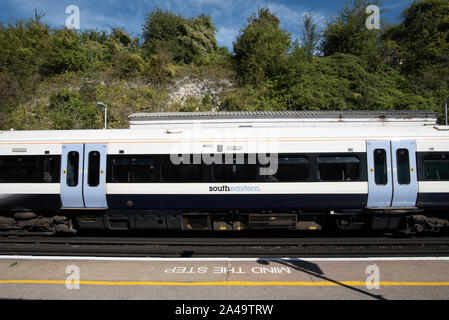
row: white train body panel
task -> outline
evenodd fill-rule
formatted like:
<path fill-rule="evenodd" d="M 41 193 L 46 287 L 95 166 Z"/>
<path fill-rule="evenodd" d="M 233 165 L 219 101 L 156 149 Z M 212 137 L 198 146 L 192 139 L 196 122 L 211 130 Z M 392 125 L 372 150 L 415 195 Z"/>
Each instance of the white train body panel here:
<path fill-rule="evenodd" d="M 266 153 L 311 155 L 311 159 L 330 154 L 361 156 L 361 181 L 317 181 L 266 183 L 262 181 L 232 182 L 199 181 L 194 183 L 185 182 L 119 183 L 105 180 L 106 202 L 99 208 L 124 210 L 163 209 L 210 210 L 242 209 L 247 210 L 267 208 L 285 210 L 330 210 L 363 208 L 367 206 L 369 190 L 368 175 L 367 158 L 367 141 L 414 141 L 417 153 L 409 156 L 418 158 L 417 167 L 410 170 L 422 170 L 419 154 L 429 153 L 436 154 L 449 152 L 449 128 L 432 126 L 370 127 L 353 126 L 349 127 L 295 127 L 291 126 L 268 128 L 201 128 L 197 126 L 177 128 L 174 124 L 170 126 L 147 129 L 56 131 L 5 131 L 0 133 L 0 157 L 53 156 L 62 156 L 62 145 L 106 145 L 106 157 L 133 155 L 209 154 L 259 154 Z M 0 181 L 0 209 L 10 210 L 20 208 L 31 209 L 55 209 L 64 208 L 60 194 L 62 187 L 59 182 L 37 183 L 9 183 Z M 422 181 L 422 174 L 418 173 L 416 201 L 407 207 L 446 207 L 449 203 L 449 181 Z M 86 162 L 80 172 L 88 180 Z M 100 179 L 106 179 L 106 171 L 103 167 Z M 84 203 L 80 208 L 95 208 Z M 12 196 L 17 196 L 16 200 L 10 202 Z M 394 207 L 393 203 L 386 207 Z"/>

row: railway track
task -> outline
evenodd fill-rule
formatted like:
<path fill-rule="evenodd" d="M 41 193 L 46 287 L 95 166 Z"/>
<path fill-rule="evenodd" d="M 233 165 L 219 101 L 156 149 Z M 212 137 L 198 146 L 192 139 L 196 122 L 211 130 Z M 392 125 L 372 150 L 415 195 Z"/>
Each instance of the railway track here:
<path fill-rule="evenodd" d="M 83 245 L 87 244 L 98 245 L 164 245 L 177 246 L 181 245 L 198 246 L 213 246 L 217 245 L 230 246 L 252 246 L 257 245 L 272 246 L 281 245 L 285 246 L 292 245 L 304 245 L 304 246 L 317 245 L 323 246 L 340 245 L 429 245 L 427 244 L 449 245 L 449 237 L 427 237 L 405 238 L 373 237 L 315 237 L 311 238 L 297 237 L 214 237 L 16 237 L 0 237 L 0 244 L 9 243 L 19 243 L 28 244 L 32 243 L 51 244 L 78 244 Z"/>
<path fill-rule="evenodd" d="M 244 238 L 209 237 L 205 238 L 189 237 L 173 238 L 161 237 L 157 238 L 79 237 L 64 238 L 22 237 L 17 238 L 5 237 L 0 237 L 0 254 L 7 255 L 26 255 L 92 256 L 163 257 L 228 257 L 232 256 L 241 257 L 324 257 L 397 256 L 449 256 L 449 237 L 415 238 L 406 238 L 402 239 L 381 237 L 357 238 L 273 238 L 250 237 Z"/>

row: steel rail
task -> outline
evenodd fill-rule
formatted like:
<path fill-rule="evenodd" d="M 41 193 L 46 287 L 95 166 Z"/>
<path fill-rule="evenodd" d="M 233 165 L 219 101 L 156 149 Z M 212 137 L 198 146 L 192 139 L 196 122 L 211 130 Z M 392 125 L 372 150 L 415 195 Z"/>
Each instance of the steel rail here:
<path fill-rule="evenodd" d="M 179 257 L 213 257 L 234 256 L 257 257 L 286 257 L 290 256 L 303 257 L 326 256 L 330 257 L 375 256 L 419 256 L 426 255 L 449 256 L 449 238 L 408 238 L 404 239 L 378 238 L 100 238 L 96 237 L 56 238 L 38 238 L 30 237 L 17 239 L 7 238 L 0 238 L 0 254 L 22 255 L 26 254 L 74 256 L 126 256 Z"/>
<path fill-rule="evenodd" d="M 268 251 L 264 250 L 236 250 L 232 251 L 224 250 L 219 250 L 215 251 L 211 250 L 204 251 L 200 250 L 168 250 L 160 248 L 135 249 L 127 248 L 96 248 L 92 249 L 86 248 L 47 248 L 0 248 L 0 254 L 5 255 L 19 255 L 60 256 L 72 256 L 121 257 L 183 257 L 187 258 L 194 257 L 257 257 L 261 258 L 270 257 L 294 257 L 298 258 L 323 257 L 396 257 L 437 256 L 449 256 L 449 250 L 445 249 L 434 249 L 424 250 L 420 248 L 401 250 L 394 248 L 394 250 L 381 250 L 377 249 L 361 250 L 358 248 L 355 250 L 344 250 L 341 248 L 338 250 L 284 250 L 286 249 Z"/>
<path fill-rule="evenodd" d="M 329 246 L 337 245 L 344 246 L 383 245 L 449 245 L 449 237 L 398 238 L 378 237 L 354 238 L 350 237 L 320 238 L 295 238 L 291 237 L 287 238 L 279 238 L 241 237 L 237 238 L 233 237 L 180 237 L 174 238 L 168 237 L 146 238 L 122 237 L 27 237 L 0 237 L 0 244 L 12 243 L 30 244 L 34 243 L 45 244 L 55 244 L 106 245 L 169 245 L 178 246 L 182 245 L 195 246 L 248 246 L 261 245 L 265 246 L 294 245 L 312 246 L 310 245 Z"/>

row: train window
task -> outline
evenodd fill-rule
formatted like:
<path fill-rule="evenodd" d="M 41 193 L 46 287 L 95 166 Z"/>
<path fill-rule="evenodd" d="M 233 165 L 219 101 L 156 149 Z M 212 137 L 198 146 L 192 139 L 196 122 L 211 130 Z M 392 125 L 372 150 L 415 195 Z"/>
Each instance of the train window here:
<path fill-rule="evenodd" d="M 170 157 L 165 157 L 161 165 L 161 175 L 162 181 L 167 182 L 189 182 L 193 183 L 198 182 L 202 182 L 204 177 L 203 166 L 198 164 L 173 164 L 170 159 Z"/>
<path fill-rule="evenodd" d="M 24 157 L 3 157 L 0 161 L 0 182 L 16 183 L 38 182 L 39 161 L 39 157 L 22 156 Z"/>
<path fill-rule="evenodd" d="M 67 160 L 67 186 L 71 187 L 75 187 L 78 185 L 79 165 L 79 153 L 75 151 L 72 151 L 68 153 Z"/>
<path fill-rule="evenodd" d="M 48 156 L 43 158 L 43 173 L 42 182 L 47 183 L 59 183 L 60 181 L 60 157 L 58 156 Z"/>
<path fill-rule="evenodd" d="M 355 156 L 318 156 L 318 174 L 319 180 L 324 181 L 351 181 L 360 179 L 360 160 Z"/>
<path fill-rule="evenodd" d="M 410 168 L 409 153 L 408 149 L 397 149 L 396 153 L 397 161 L 397 167 L 398 183 L 401 185 L 406 185 L 410 184 L 411 180 L 410 173 Z"/>
<path fill-rule="evenodd" d="M 88 157 L 88 185 L 92 187 L 95 187 L 99 185 L 100 181 L 100 153 L 97 151 L 90 151 Z"/>
<path fill-rule="evenodd" d="M 309 160 L 306 156 L 288 155 L 284 155 L 280 154 L 278 157 L 278 162 L 277 171 L 270 175 L 263 176 L 266 181 L 274 182 L 293 181 L 307 181 L 309 178 L 310 164 Z"/>
<path fill-rule="evenodd" d="M 119 183 L 148 183 L 156 181 L 155 168 L 153 158 L 146 156 L 142 156 L 138 155 L 136 156 L 114 156 L 112 159 L 112 182 Z"/>
<path fill-rule="evenodd" d="M 439 181 L 440 180 L 449 180 L 449 153 L 445 153 L 441 154 L 425 154 L 423 162 L 424 174 L 424 178 L 427 180 Z"/>
<path fill-rule="evenodd" d="M 213 165 L 213 177 L 215 181 L 220 182 L 247 182 L 256 180 L 258 173 L 258 168 L 256 165 L 234 164 L 230 164 L 228 165 Z"/>
<path fill-rule="evenodd" d="M 59 182 L 59 156 L 5 156 L 0 158 L 0 183 L 55 183 Z"/>
<path fill-rule="evenodd" d="M 375 150 L 374 151 L 374 167 L 375 183 L 378 185 L 385 185 L 388 183 L 387 164 L 387 157 L 386 150 L 382 149 L 377 149 Z"/>
<path fill-rule="evenodd" d="M 239 154 L 241 155 L 232 155 L 233 164 L 229 163 L 223 164 L 214 164 L 212 167 L 212 172 L 213 180 L 217 182 L 246 182 L 255 181 L 258 175 L 259 171 L 258 172 L 259 166 L 256 164 L 250 164 L 249 162 L 248 155 Z M 225 157 L 225 162 L 230 161 L 231 157 Z"/>

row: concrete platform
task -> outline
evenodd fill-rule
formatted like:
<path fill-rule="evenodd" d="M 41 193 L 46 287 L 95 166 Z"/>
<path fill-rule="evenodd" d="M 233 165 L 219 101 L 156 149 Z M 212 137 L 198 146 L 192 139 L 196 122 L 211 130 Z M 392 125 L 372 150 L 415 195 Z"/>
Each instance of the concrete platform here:
<path fill-rule="evenodd" d="M 0 256 L 0 298 L 7 299 L 126 299 L 213 300 L 217 299 L 238 300 L 343 299 L 392 299 L 443 300 L 449 299 L 449 258 L 419 258 L 289 259 L 193 259 L 118 258 L 42 257 Z"/>

